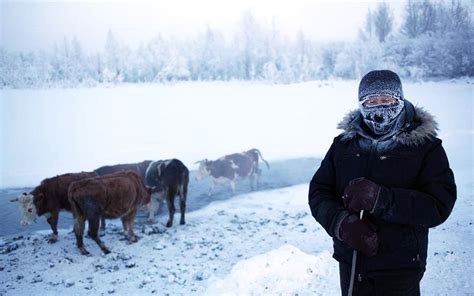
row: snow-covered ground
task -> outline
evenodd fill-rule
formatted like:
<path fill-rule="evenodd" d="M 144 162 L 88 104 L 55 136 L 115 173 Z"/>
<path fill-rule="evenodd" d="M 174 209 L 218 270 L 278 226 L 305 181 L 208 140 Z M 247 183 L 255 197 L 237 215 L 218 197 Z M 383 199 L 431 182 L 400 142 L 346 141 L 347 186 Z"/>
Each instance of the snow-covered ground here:
<path fill-rule="evenodd" d="M 75 239 L 71 229 L 60 231 L 60 242 L 51 245 L 46 242 L 45 236 L 49 231 L 35 233 L 1 240 L 0 266 L 2 273 L 0 280 L 0 292 L 9 295 L 30 295 L 40 290 L 45 294 L 85 294 L 116 293 L 122 295 L 126 293 L 186 295 L 193 292 L 201 294 L 228 292 L 248 292 L 250 287 L 266 283 L 256 290 L 269 293 L 281 292 L 305 294 L 312 293 L 328 295 L 337 293 L 337 269 L 329 253 L 332 244 L 326 233 L 313 220 L 308 210 L 306 199 L 307 184 L 292 187 L 237 196 L 230 200 L 215 202 L 203 209 L 187 214 L 187 225 L 166 229 L 160 224 L 153 226 L 137 226 L 137 232 L 141 238 L 138 243 L 130 245 L 124 241 L 119 222 L 109 226 L 104 241 L 112 250 L 111 255 L 103 256 L 96 243 L 89 239 L 85 240 L 86 248 L 93 254 L 89 258 L 80 255 L 75 245 Z M 248 269 L 244 278 L 239 270 L 248 265 L 268 267 L 260 270 Z M 282 284 L 282 280 L 289 280 L 298 274 L 302 276 L 298 282 Z M 281 278 L 291 269 L 295 274 L 290 278 Z M 165 216 L 160 222 L 165 223 Z"/>
<path fill-rule="evenodd" d="M 91 89 L 1 90 L 0 105 L 0 187 L 34 186 L 43 178 L 61 173 L 92 169 L 108 164 L 174 157 L 181 158 L 190 169 L 195 168 L 194 161 L 204 158 L 212 159 L 227 153 L 258 147 L 269 160 L 322 156 L 338 132 L 335 125 L 347 111 L 356 107 L 357 81 L 332 81 L 282 85 L 271 85 L 235 82 L 227 83 L 182 83 L 175 85 L 136 85 Z M 159 225 L 137 225 L 136 230 L 141 238 L 138 243 L 130 245 L 124 242 L 119 221 L 109 224 L 104 240 L 113 253 L 104 257 L 94 242 L 86 238 L 86 246 L 93 256 L 83 258 L 77 251 L 70 224 L 61 229 L 59 242 L 50 246 L 46 241 L 50 230 L 0 236 L 0 295 L 64 294 L 186 294 L 256 293 L 260 294 L 339 295 L 337 264 L 332 258 L 332 241 L 311 216 L 307 204 L 307 183 L 301 185 L 271 190 L 274 186 L 262 187 L 265 191 L 229 196 L 188 213 L 186 225 L 166 229 Z M 434 114 L 440 125 L 440 133 L 458 184 L 458 201 L 448 221 L 430 232 L 428 267 L 422 282 L 423 295 L 470 295 L 474 290 L 473 273 L 473 216 L 474 208 L 473 89 L 470 81 L 445 81 L 424 83 L 404 83 L 404 93 L 409 100 Z M 312 176 L 305 169 L 287 171 L 298 180 L 306 180 Z M 3 214 L 0 209 L 0 225 L 6 225 Z M 6 203 L 7 195 L 0 195 L 1 202 Z M 282 186 L 297 184 L 276 182 Z M 285 284 L 295 278 L 299 280 L 291 284 Z M 161 224 L 167 216 L 160 216 Z"/>
<path fill-rule="evenodd" d="M 312 218 L 307 205 L 307 184 L 241 195 L 228 200 L 215 202 L 204 208 L 188 214 L 187 225 L 164 229 L 165 217 L 156 225 L 137 225 L 136 230 L 141 238 L 137 243 L 130 245 L 124 241 L 119 223 L 109 224 L 104 241 L 113 251 L 105 257 L 91 239 L 85 239 L 86 248 L 93 254 L 89 257 L 81 256 L 75 246 L 75 239 L 71 229 L 60 231 L 60 241 L 53 245 L 47 244 L 45 235 L 50 231 L 37 232 L 17 237 L 3 237 L 0 242 L 0 294 L 11 295 L 37 295 L 37 291 L 41 291 L 42 295 L 127 294 L 187 295 L 191 294 L 264 295 L 339 295 L 338 272 L 336 260 L 332 259 L 332 242 L 327 234 Z M 474 288 L 472 280 L 473 268 L 472 224 L 473 196 L 468 192 L 462 189 L 457 206 L 449 220 L 431 232 L 428 266 L 422 284 L 422 294 L 427 295 L 470 295 Z"/>

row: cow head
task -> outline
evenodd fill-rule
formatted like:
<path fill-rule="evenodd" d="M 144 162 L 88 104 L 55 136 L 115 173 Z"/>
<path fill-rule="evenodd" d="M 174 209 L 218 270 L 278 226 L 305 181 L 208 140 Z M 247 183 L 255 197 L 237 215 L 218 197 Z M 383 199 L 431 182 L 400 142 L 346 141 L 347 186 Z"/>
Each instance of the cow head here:
<path fill-rule="evenodd" d="M 38 217 L 36 207 L 33 201 L 33 195 L 30 193 L 22 193 L 20 196 L 15 199 L 11 200 L 11 202 L 18 202 L 19 204 L 20 211 L 21 217 L 21 225 L 24 226 L 32 224 L 34 222 L 36 222 L 36 218 Z"/>
<path fill-rule="evenodd" d="M 194 163 L 199 164 L 199 166 L 196 177 L 196 180 L 200 180 L 210 175 L 210 171 L 208 165 L 209 165 L 209 161 L 207 159 L 203 159 L 205 160 L 201 160 Z"/>

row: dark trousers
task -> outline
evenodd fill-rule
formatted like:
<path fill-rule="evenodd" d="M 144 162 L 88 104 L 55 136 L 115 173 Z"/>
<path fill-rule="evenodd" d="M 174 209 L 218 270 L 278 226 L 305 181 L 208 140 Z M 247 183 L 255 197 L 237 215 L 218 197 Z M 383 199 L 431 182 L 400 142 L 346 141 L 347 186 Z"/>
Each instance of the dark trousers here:
<path fill-rule="evenodd" d="M 420 296 L 420 282 L 425 270 L 398 270 L 394 271 L 376 272 L 358 275 L 356 271 L 354 282 L 353 296 L 363 296 L 367 295 L 380 296 Z M 351 271 L 351 266 L 343 263 L 339 263 L 340 277 L 340 281 L 342 296 L 347 296 L 350 283 Z"/>

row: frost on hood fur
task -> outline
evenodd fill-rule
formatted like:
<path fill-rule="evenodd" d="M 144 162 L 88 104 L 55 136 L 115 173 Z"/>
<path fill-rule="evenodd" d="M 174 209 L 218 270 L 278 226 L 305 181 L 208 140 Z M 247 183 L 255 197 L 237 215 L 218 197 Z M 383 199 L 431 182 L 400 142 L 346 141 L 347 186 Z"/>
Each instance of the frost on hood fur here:
<path fill-rule="evenodd" d="M 407 121 L 402 128 L 399 133 L 393 136 L 393 139 L 403 145 L 412 146 L 416 146 L 424 144 L 430 137 L 437 137 L 438 124 L 430 113 L 423 108 L 408 104 L 412 106 L 406 106 L 407 108 L 413 110 L 407 110 L 411 116 L 407 116 Z M 361 116 L 360 110 L 356 109 L 347 113 L 337 127 L 339 129 L 343 129 L 342 140 L 348 140 L 354 138 L 358 132 L 356 124 L 360 124 L 360 120 L 356 120 Z"/>

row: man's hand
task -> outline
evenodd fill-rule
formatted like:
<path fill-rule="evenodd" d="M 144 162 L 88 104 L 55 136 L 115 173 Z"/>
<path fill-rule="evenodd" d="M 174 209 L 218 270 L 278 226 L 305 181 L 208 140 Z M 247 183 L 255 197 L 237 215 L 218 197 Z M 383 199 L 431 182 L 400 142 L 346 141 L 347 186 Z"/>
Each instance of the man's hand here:
<path fill-rule="evenodd" d="M 378 245 L 378 239 L 377 235 L 375 231 L 375 226 L 368 221 L 364 219 L 360 220 L 356 214 L 351 214 L 342 221 L 340 228 L 340 236 L 344 242 L 354 249 L 363 253 L 369 257 L 377 255 Z"/>
<path fill-rule="evenodd" d="M 381 190 L 381 186 L 367 179 L 363 178 L 356 178 L 358 179 L 351 180 L 344 190 L 344 204 L 347 210 L 351 212 L 358 212 L 362 210 L 373 212 L 374 207 Z"/>

